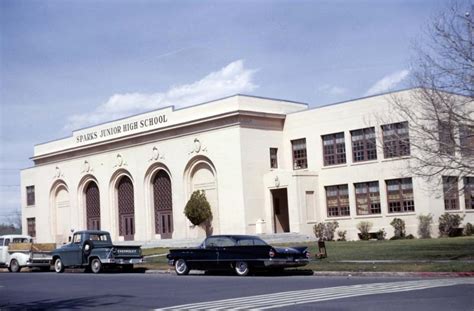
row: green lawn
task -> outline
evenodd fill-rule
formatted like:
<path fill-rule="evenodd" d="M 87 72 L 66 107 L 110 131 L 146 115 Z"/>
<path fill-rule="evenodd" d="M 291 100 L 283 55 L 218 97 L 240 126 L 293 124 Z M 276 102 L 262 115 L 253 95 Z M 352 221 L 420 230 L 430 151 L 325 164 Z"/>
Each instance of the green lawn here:
<path fill-rule="evenodd" d="M 367 241 L 333 242 L 326 242 L 328 258 L 312 261 L 306 268 L 318 271 L 362 271 L 435 272 L 474 272 L 474 263 L 467 263 L 462 260 L 474 260 L 474 237 L 461 237 L 457 238 L 428 239 L 423 240 Z M 144 266 L 150 269 L 168 269 L 166 257 L 161 256 L 148 259 Z M 339 262 L 346 260 L 402 260 L 414 262 L 389 263 L 351 263 Z M 168 249 L 163 248 L 143 249 L 143 255 L 166 254 Z M 313 259 L 318 250 L 316 242 L 301 244 L 309 246 Z M 425 261 L 450 260 L 446 263 L 434 262 L 415 262 L 420 260 Z"/>

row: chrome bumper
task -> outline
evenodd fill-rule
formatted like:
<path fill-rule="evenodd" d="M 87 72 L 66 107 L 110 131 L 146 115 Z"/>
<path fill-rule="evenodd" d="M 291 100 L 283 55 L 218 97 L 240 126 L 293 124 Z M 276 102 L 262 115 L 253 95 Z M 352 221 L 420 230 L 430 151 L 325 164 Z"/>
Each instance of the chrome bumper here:
<path fill-rule="evenodd" d="M 119 258 L 121 259 L 101 259 L 101 262 L 105 264 L 114 264 L 121 265 L 132 264 L 136 264 L 143 263 L 143 259 L 141 258 L 137 258 L 125 259 Z"/>
<path fill-rule="evenodd" d="M 305 258 L 290 260 L 289 260 L 282 258 L 283 259 L 276 258 L 278 259 L 270 258 L 272 259 L 265 260 L 264 263 L 265 267 L 295 267 L 304 266 L 308 264 L 309 263 L 309 259 Z"/>

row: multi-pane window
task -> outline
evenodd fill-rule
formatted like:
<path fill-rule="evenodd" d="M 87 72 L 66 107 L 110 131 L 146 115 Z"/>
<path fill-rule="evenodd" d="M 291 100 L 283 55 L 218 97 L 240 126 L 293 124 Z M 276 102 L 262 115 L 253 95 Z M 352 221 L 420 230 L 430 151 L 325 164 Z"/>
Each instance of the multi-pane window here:
<path fill-rule="evenodd" d="M 368 128 L 351 131 L 352 149 L 353 157 L 353 161 L 356 162 L 372 160 L 378 159 L 377 158 L 375 130 L 374 126 L 370 128 Z"/>
<path fill-rule="evenodd" d="M 346 153 L 345 148 L 344 131 L 339 133 L 331 134 L 322 136 L 323 143 L 323 147 L 324 165 L 330 165 L 341 164 L 346 163 Z"/>
<path fill-rule="evenodd" d="M 458 210 L 459 208 L 459 202 L 458 181 L 458 177 L 450 176 L 443 176 L 442 179 L 443 183 L 443 187 L 444 201 L 445 210 Z"/>
<path fill-rule="evenodd" d="M 327 209 L 328 217 L 346 216 L 350 216 L 349 199 L 348 189 L 348 185 L 337 185 L 333 186 L 327 186 L 326 189 Z"/>
<path fill-rule="evenodd" d="M 380 214 L 381 212 L 379 185 L 378 180 L 373 182 L 355 183 L 354 186 L 355 186 L 356 200 L 357 214 L 359 215 Z"/>
<path fill-rule="evenodd" d="M 465 208 L 468 209 L 474 209 L 474 177 L 464 177 L 464 190 L 465 204 Z"/>
<path fill-rule="evenodd" d="M 26 189 L 26 194 L 27 206 L 30 206 L 35 205 L 35 187 L 33 186 L 27 186 Z"/>
<path fill-rule="evenodd" d="M 32 237 L 36 237 L 36 227 L 35 218 L 27 218 L 27 231 L 28 235 Z"/>
<path fill-rule="evenodd" d="M 382 125 L 383 137 L 384 157 L 389 158 L 410 155 L 410 146 L 409 135 L 408 122 L 400 122 L 384 125 Z"/>
<path fill-rule="evenodd" d="M 461 154 L 463 157 L 474 156 L 474 127 L 472 126 L 464 125 L 460 127 L 460 140 Z"/>
<path fill-rule="evenodd" d="M 388 209 L 389 213 L 410 212 L 414 212 L 414 200 L 412 180 L 411 178 L 404 178 L 400 179 L 386 180 L 387 191 L 388 205 Z"/>
<path fill-rule="evenodd" d="M 307 168 L 307 160 L 306 143 L 306 139 L 304 138 L 302 139 L 292 140 L 291 143 L 292 143 L 293 161 L 293 169 L 303 169 Z"/>
<path fill-rule="evenodd" d="M 276 148 L 270 148 L 270 167 L 273 168 L 278 168 L 278 164 L 277 153 L 278 149 Z"/>
<path fill-rule="evenodd" d="M 440 153 L 445 154 L 453 155 L 455 151 L 455 146 L 454 129 L 451 123 L 447 122 L 439 121 L 438 124 L 439 145 L 439 149 Z"/>

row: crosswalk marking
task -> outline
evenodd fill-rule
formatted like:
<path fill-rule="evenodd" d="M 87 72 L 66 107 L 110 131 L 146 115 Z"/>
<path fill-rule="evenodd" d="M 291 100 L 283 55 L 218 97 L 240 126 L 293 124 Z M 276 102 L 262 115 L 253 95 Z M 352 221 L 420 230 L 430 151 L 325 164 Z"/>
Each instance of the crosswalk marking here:
<path fill-rule="evenodd" d="M 155 310 L 261 310 L 284 307 L 298 304 L 313 303 L 323 301 L 345 298 L 360 296 L 401 292 L 426 289 L 438 287 L 461 285 L 474 285 L 474 278 L 455 278 L 451 279 L 436 279 L 382 283 L 362 284 L 304 290 L 275 293 L 227 299 L 212 301 L 180 305 L 158 309 Z"/>

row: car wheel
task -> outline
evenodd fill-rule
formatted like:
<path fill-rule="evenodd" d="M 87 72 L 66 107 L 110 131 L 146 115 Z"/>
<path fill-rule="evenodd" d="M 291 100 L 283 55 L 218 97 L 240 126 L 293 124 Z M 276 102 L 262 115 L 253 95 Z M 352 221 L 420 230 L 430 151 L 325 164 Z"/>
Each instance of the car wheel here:
<path fill-rule="evenodd" d="M 90 264 L 90 265 L 92 272 L 98 274 L 96 273 L 100 273 L 102 269 L 102 265 L 101 261 L 97 258 L 93 258 Z"/>
<path fill-rule="evenodd" d="M 12 259 L 10 263 L 10 271 L 16 273 L 16 272 L 20 272 L 21 268 L 21 267 L 16 259 Z"/>
<path fill-rule="evenodd" d="M 190 270 L 185 260 L 183 259 L 178 259 L 177 261 L 176 259 L 174 266 L 175 266 L 175 270 L 177 275 L 186 275 L 188 274 Z"/>
<path fill-rule="evenodd" d="M 54 269 L 56 273 L 60 273 L 64 272 L 65 268 L 60 258 L 57 258 L 54 263 Z"/>
<path fill-rule="evenodd" d="M 240 276 L 246 276 L 249 272 L 250 270 L 248 265 L 247 262 L 241 261 L 237 262 L 236 261 L 234 269 L 237 275 Z"/>

